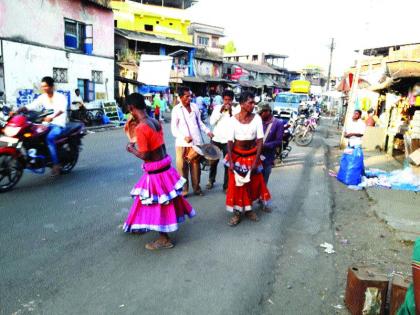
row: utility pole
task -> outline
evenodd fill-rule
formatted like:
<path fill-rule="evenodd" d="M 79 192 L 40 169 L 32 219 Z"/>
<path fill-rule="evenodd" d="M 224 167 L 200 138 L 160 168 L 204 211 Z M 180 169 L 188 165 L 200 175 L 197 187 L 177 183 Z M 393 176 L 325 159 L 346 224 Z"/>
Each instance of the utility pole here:
<path fill-rule="evenodd" d="M 331 71 L 332 63 L 333 52 L 335 48 L 334 38 L 331 39 L 330 52 L 330 58 L 328 72 L 327 80 L 327 84 L 326 91 L 329 91 L 331 75 Z"/>

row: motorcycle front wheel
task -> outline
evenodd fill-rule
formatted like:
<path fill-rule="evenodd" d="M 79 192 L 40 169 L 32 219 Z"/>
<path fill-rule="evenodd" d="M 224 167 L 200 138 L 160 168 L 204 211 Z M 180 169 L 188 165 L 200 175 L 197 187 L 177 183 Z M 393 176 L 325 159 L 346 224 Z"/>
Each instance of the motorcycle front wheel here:
<path fill-rule="evenodd" d="M 312 142 L 314 134 L 313 131 L 307 130 L 302 130 L 296 134 L 294 140 L 297 145 L 302 146 L 307 146 Z"/>
<path fill-rule="evenodd" d="M 5 192 L 10 190 L 18 183 L 22 176 L 24 168 L 20 161 L 9 153 L 1 153 L 0 156 L 0 193 Z"/>

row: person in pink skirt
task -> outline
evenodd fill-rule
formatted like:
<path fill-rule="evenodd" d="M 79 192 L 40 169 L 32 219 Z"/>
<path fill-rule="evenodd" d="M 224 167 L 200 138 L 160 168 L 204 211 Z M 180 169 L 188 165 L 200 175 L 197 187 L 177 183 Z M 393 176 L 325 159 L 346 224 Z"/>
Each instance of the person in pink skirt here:
<path fill-rule="evenodd" d="M 182 190 L 186 180 L 178 174 L 176 170 L 171 166 L 171 158 L 166 152 L 162 127 L 158 121 L 149 117 L 146 113 L 146 106 L 143 95 L 134 92 L 126 98 L 126 103 L 133 118 L 126 124 L 126 132 L 131 142 L 127 146 L 127 151 L 144 161 L 143 168 L 143 175 L 131 191 L 134 201 L 130 212 L 123 227 L 125 232 L 141 233 L 151 231 L 156 231 L 160 233 L 159 239 L 145 245 L 146 249 L 152 250 L 172 248 L 174 245 L 167 234 L 176 231 L 180 222 L 184 221 L 186 216 L 191 217 L 195 216 L 195 211 L 182 195 Z"/>

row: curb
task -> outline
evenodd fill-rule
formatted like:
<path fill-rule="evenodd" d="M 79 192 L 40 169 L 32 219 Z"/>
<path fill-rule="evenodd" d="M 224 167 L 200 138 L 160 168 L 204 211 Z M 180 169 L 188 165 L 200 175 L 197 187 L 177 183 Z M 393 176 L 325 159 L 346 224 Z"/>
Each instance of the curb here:
<path fill-rule="evenodd" d="M 125 127 L 123 126 L 118 126 L 111 124 L 107 125 L 92 126 L 86 127 L 86 130 L 92 132 L 101 132 L 110 130 L 121 129 Z"/>

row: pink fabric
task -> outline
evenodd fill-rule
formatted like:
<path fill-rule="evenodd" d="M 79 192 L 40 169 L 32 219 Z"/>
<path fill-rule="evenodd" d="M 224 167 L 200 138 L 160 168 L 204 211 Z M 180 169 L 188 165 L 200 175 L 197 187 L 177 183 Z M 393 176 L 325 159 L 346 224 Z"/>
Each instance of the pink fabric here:
<path fill-rule="evenodd" d="M 185 184 L 186 180 L 178 174 L 176 170 L 171 165 L 171 159 L 169 155 L 160 161 L 144 163 L 143 168 L 145 174 L 140 179 L 131 192 L 131 195 L 135 196 L 139 196 L 143 204 L 149 204 L 156 203 L 164 204 L 181 195 L 183 185 Z M 148 172 L 160 170 L 169 166 L 168 170 L 155 174 L 149 174 Z"/>
<path fill-rule="evenodd" d="M 183 222 L 186 216 L 191 217 L 195 216 L 195 211 L 187 201 L 182 196 L 182 188 L 186 180 L 180 176 L 174 168 L 170 167 L 171 162 L 171 158 L 168 156 L 160 161 L 144 163 L 143 168 L 145 172 L 139 181 L 132 190 L 132 194 L 135 199 L 130 212 L 124 225 L 124 232 L 148 231 L 152 230 L 162 232 L 172 232 L 178 230 L 178 223 Z M 171 168 L 157 174 L 150 174 L 147 172 L 160 170 L 168 166 Z"/>

